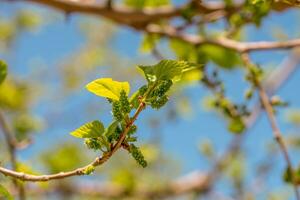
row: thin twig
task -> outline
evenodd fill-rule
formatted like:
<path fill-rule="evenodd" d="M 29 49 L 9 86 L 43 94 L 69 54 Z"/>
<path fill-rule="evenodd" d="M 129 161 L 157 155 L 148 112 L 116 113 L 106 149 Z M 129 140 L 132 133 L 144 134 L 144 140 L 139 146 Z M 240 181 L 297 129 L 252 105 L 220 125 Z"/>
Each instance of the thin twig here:
<path fill-rule="evenodd" d="M 0 109 L 0 128 L 2 131 L 4 135 L 6 143 L 8 147 L 10 159 L 11 166 L 13 170 L 17 170 L 16 146 L 17 142 L 14 136 L 11 132 L 4 118 L 2 111 Z M 14 186 L 18 188 L 18 192 L 19 198 L 21 200 L 25 200 L 26 198 L 25 190 L 23 185 L 22 183 L 18 183 L 14 178 L 12 181 L 14 185 Z"/>
<path fill-rule="evenodd" d="M 258 84 L 257 82 L 257 87 L 259 95 L 262 105 L 265 110 L 273 132 L 274 137 L 280 148 L 286 162 L 288 170 L 291 172 L 292 176 L 292 180 L 295 192 L 296 198 L 298 200 L 300 200 L 300 196 L 299 192 L 297 188 L 297 184 L 294 180 L 293 175 L 294 171 L 290 157 L 288 151 L 287 146 L 286 146 L 280 130 L 275 117 L 273 108 L 270 102 L 270 100 L 266 91 L 259 82 Z M 245 52 L 242 56 L 243 62 L 244 62 L 246 67 L 248 67 L 252 65 L 251 61 L 248 54 L 246 53 Z"/>

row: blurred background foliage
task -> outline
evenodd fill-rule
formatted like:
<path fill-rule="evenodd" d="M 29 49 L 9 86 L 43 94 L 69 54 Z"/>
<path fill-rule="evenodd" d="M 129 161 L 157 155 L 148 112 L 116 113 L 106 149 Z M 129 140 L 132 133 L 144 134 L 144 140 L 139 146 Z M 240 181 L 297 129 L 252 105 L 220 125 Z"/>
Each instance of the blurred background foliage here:
<path fill-rule="evenodd" d="M 124 152 L 119 152 L 106 164 L 89 177 L 77 177 L 45 184 L 25 183 L 28 199 L 100 199 L 92 192 L 77 194 L 74 190 L 78 187 L 84 188 L 94 184 L 104 188 L 113 185 L 114 190 L 125 195 L 118 199 L 143 199 L 133 195 L 137 191 L 142 191 L 146 188 L 153 191 L 158 190 L 172 180 L 193 170 L 208 171 L 226 148 L 228 141 L 238 133 L 245 131 L 245 125 L 241 123 L 241 118 L 248 116 L 251 111 L 250 107 L 255 104 L 253 89 L 245 80 L 240 55 L 234 51 L 210 44 L 197 46 L 175 39 L 164 39 L 154 34 L 142 34 L 130 29 L 120 26 L 102 18 L 82 15 L 66 15 L 61 12 L 28 3 L 0 1 L 0 57 L 8 63 L 8 77 L 0 86 L 0 107 L 10 128 L 18 141 L 28 143 L 22 150 L 18 151 L 19 170 L 36 174 L 55 173 L 80 167 L 91 161 L 99 153 L 88 151 L 80 141 L 70 137 L 68 133 L 88 121 L 99 118 L 108 123 L 110 119 L 110 111 L 105 102 L 88 94 L 84 89 L 85 84 L 95 78 L 108 77 L 121 81 L 128 81 L 136 88 L 143 83 L 135 65 L 153 63 L 157 61 L 153 53 L 157 48 L 163 57 L 183 60 L 203 64 L 202 68 L 187 72 L 172 91 L 173 95 L 167 107 L 158 112 L 148 111 L 138 121 L 139 126 L 138 135 L 141 139 L 142 151 L 150 165 L 145 169 L 141 168 Z M 289 199 L 292 195 L 292 191 L 284 181 L 284 165 L 274 165 L 282 161 L 264 118 L 250 132 L 246 142 L 237 152 L 228 158 L 220 171 L 225 173 L 215 185 L 215 190 L 237 199 Z M 287 1 L 272 4 L 268 1 L 259 0 L 255 1 L 247 0 L 243 7 L 222 20 L 205 23 L 198 22 L 187 31 L 213 39 L 223 34 L 235 40 L 285 39 L 299 35 L 299 23 L 294 19 L 300 12 L 296 9 L 283 13 L 293 2 Z M 291 106 L 285 113 L 278 108 L 278 115 L 286 125 L 282 125 L 288 144 L 291 149 L 293 157 L 299 153 L 300 145 L 299 128 L 300 122 L 299 97 L 296 93 L 299 82 L 294 78 L 283 90 L 284 99 L 291 102 Z M 283 52 L 254 54 L 255 61 L 263 67 L 262 78 L 267 77 L 287 54 Z M 126 0 L 114 2 L 137 9 L 172 5 L 182 5 L 186 1 L 152 0 Z M 177 26 L 181 26 L 198 19 L 193 6 L 185 10 L 178 21 L 170 22 Z M 178 197 L 178 199 L 219 199 L 214 192 L 204 195 L 196 192 Z M 0 135 L 1 165 L 10 166 L 5 142 Z M 1 175 L 0 183 L 13 193 L 15 192 L 9 180 Z M 223 0 L 227 7 L 233 6 L 234 1 Z M 295 27 L 286 26 L 292 20 Z M 102 196 L 101 199 L 116 199 Z M 169 23 L 162 20 L 158 24 Z M 297 157 L 295 163 L 300 163 Z M 283 14 L 285 19 L 280 19 Z"/>

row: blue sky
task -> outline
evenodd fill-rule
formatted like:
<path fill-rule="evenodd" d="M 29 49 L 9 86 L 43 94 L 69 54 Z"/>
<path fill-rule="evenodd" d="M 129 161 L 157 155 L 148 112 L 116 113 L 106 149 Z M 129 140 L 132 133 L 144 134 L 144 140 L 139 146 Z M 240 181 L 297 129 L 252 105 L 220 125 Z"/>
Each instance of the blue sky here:
<path fill-rule="evenodd" d="M 200 105 L 201 98 L 210 93 L 201 86 L 195 85 L 185 89 L 185 93 L 190 97 L 194 112 L 192 117 L 177 119 L 173 122 L 164 124 L 161 129 L 162 135 L 162 147 L 167 154 L 182 161 L 182 173 L 198 169 L 208 169 L 207 161 L 199 154 L 197 147 L 198 143 L 208 138 L 212 140 L 221 154 L 232 137 L 226 130 L 226 124 L 221 118 L 217 118 L 215 113 L 205 111 Z M 51 74 L 51 66 L 56 64 L 63 58 L 82 45 L 84 40 L 78 29 L 77 24 L 81 17 L 77 15 L 72 17 L 66 22 L 61 14 L 57 13 L 59 17 L 55 22 L 44 26 L 37 33 L 22 33 L 18 39 L 11 55 L 0 54 L 9 64 L 11 73 L 27 78 L 32 57 L 39 59 L 46 63 L 46 67 Z M 74 116 L 74 113 L 80 113 L 80 106 L 82 102 L 97 101 L 96 97 L 85 91 L 83 85 L 82 90 L 77 91 L 70 97 L 52 102 L 48 99 L 41 100 L 33 110 L 35 114 L 42 118 L 54 110 L 56 116 L 69 122 L 66 126 L 60 123 L 57 127 L 49 127 L 40 134 L 36 134 L 35 144 L 20 154 L 23 160 L 29 160 L 50 141 L 54 142 L 64 140 L 74 140 L 68 133 L 85 122 L 95 119 L 95 115 Z M 271 14 L 262 25 L 260 30 L 253 26 L 246 28 L 247 41 L 273 40 L 272 31 L 275 26 L 284 30 L 292 39 L 298 36 L 299 24 L 295 20 L 300 14 L 295 11 L 282 14 Z M 270 127 L 264 114 L 252 130 L 247 135 L 243 148 L 247 150 L 246 154 L 251 166 L 263 158 L 266 144 L 272 141 L 272 135 Z M 140 55 L 139 46 L 141 39 L 140 33 L 135 32 L 130 29 L 122 27 L 118 32 L 116 38 L 112 45 L 115 50 L 124 56 L 131 58 L 136 58 Z M 222 76 L 226 83 L 230 97 L 239 102 L 247 85 L 242 79 L 243 70 L 237 70 L 233 72 L 224 72 Z M 291 108 L 300 107 L 299 96 L 300 73 L 296 72 L 277 94 L 282 95 L 286 101 L 290 102 Z M 287 55 L 287 51 L 267 51 L 250 54 L 254 61 L 264 65 L 272 64 L 276 66 Z M 33 7 L 20 3 L 0 3 L 0 12 L 8 15 L 15 10 L 25 7 L 35 9 L 40 7 Z M 270 178 L 274 187 L 278 187 L 282 184 L 280 173 L 284 166 L 283 158 L 279 154 L 277 161 L 278 167 L 276 176 Z M 279 125 L 285 135 L 293 128 L 285 121 L 285 109 L 281 109 L 278 116 Z M 150 137 L 151 133 L 141 118 L 137 123 L 142 125 L 138 134 L 145 142 Z M 140 117 L 162 117 L 167 109 L 159 111 L 147 111 Z M 106 114 L 96 116 L 108 123 L 111 116 Z M 299 164 L 299 159 L 294 152 L 293 157 L 295 164 Z M 58 82 L 51 87 L 60 87 Z M 52 93 L 58 97 L 62 94 Z M 248 171 L 251 180 L 251 169 Z"/>

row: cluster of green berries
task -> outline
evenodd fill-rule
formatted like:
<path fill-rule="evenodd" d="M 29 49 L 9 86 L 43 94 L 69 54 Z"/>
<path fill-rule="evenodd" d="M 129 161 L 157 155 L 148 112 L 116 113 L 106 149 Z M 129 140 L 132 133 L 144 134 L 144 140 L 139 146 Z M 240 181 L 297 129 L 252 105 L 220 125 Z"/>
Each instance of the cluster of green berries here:
<path fill-rule="evenodd" d="M 98 139 L 96 138 L 87 138 L 89 139 L 85 139 L 85 143 L 88 148 L 90 149 L 97 150 L 101 148 L 101 145 Z"/>
<path fill-rule="evenodd" d="M 120 93 L 120 101 L 119 99 L 120 104 L 120 108 L 123 114 L 127 114 L 130 113 L 131 109 L 130 104 L 126 93 L 123 89 Z"/>
<path fill-rule="evenodd" d="M 169 90 L 172 85 L 173 84 L 171 80 L 162 80 L 160 84 L 158 85 L 156 89 L 153 90 L 152 95 L 153 96 L 161 97 L 165 95 L 165 93 Z"/>
<path fill-rule="evenodd" d="M 168 98 L 165 94 L 164 96 L 156 98 L 156 99 L 151 100 L 151 107 L 155 109 L 159 109 L 164 106 L 167 102 L 168 100 Z"/>
<path fill-rule="evenodd" d="M 137 162 L 140 165 L 144 168 L 147 166 L 147 161 L 145 160 L 143 155 L 139 148 L 132 144 L 130 146 L 130 152 L 132 156 Z"/>
<path fill-rule="evenodd" d="M 112 113 L 114 117 L 117 121 L 122 121 L 123 117 L 123 115 L 121 111 L 121 105 L 119 101 L 114 101 L 112 104 Z"/>
<path fill-rule="evenodd" d="M 160 108 L 166 104 L 168 100 L 168 95 L 167 97 L 166 93 L 170 88 L 172 85 L 173 84 L 171 80 L 162 80 L 157 87 L 152 91 L 151 95 L 151 99 L 150 103 L 151 107 L 155 109 L 159 109 Z"/>
<path fill-rule="evenodd" d="M 112 111 L 114 118 L 118 121 L 122 121 L 125 115 L 129 113 L 131 110 L 130 104 L 127 96 L 125 91 L 123 89 L 120 94 L 120 98 L 119 101 L 113 101 L 112 104 Z"/>

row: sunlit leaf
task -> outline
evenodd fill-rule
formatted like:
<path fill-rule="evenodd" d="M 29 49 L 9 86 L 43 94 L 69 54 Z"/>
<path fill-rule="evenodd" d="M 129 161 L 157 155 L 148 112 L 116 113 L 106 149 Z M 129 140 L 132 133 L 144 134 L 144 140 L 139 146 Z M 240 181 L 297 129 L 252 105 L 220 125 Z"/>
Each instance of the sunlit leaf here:
<path fill-rule="evenodd" d="M 99 137 L 103 134 L 104 130 L 104 128 L 103 124 L 99 121 L 96 120 L 85 124 L 81 126 L 81 127 L 70 133 L 72 136 L 80 138 L 95 138 Z"/>
<path fill-rule="evenodd" d="M 109 98 L 115 100 L 119 100 L 120 96 L 120 92 L 123 90 L 125 91 L 128 96 L 130 90 L 130 86 L 128 82 L 121 82 L 115 81 L 110 78 L 102 78 L 93 81 L 86 86 L 87 90 L 99 96 Z"/>

